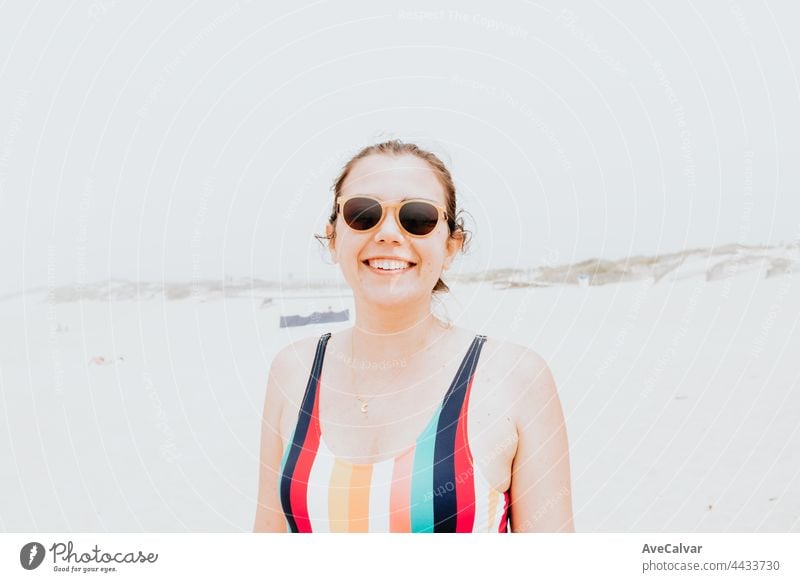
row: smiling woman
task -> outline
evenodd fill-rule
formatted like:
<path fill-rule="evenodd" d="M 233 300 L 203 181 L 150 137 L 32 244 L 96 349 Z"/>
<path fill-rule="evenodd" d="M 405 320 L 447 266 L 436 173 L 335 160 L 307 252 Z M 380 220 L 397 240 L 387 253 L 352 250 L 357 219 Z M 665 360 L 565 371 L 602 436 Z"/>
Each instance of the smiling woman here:
<path fill-rule="evenodd" d="M 366 147 L 347 163 L 334 185 L 334 202 L 323 240 L 353 291 L 356 317 L 352 328 L 291 344 L 276 355 L 269 373 L 262 426 L 259 490 L 254 531 L 333 532 L 472 532 L 573 531 L 568 444 L 562 410 L 551 373 L 543 359 L 528 348 L 504 342 L 441 321 L 431 312 L 432 294 L 449 290 L 441 277 L 467 242 L 467 234 L 457 216 L 455 187 L 449 171 L 437 156 L 412 144 L 392 141 Z"/>

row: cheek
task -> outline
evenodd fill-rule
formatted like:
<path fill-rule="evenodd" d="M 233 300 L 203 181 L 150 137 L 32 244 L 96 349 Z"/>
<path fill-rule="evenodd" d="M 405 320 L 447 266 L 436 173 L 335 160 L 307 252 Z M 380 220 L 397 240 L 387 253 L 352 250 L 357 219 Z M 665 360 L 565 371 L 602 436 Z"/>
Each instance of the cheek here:
<path fill-rule="evenodd" d="M 441 240 L 431 241 L 431 243 L 420 250 L 421 257 L 425 271 L 433 271 L 438 275 L 444 264 L 446 256 L 446 245 L 444 239 Z"/>
<path fill-rule="evenodd" d="M 337 228 L 336 233 L 336 248 L 341 260 L 345 260 L 355 252 L 356 243 L 353 239 L 352 233 L 343 228 Z"/>
<path fill-rule="evenodd" d="M 359 259 L 363 246 L 363 242 L 349 232 L 341 236 L 337 231 L 337 258 L 340 270 L 345 273 L 357 273 L 361 265 Z"/>

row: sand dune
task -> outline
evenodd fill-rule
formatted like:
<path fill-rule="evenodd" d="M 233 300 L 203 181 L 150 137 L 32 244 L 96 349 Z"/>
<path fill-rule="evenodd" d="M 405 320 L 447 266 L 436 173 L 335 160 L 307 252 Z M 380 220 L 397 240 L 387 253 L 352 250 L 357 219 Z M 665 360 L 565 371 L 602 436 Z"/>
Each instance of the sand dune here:
<path fill-rule="evenodd" d="M 711 249 L 693 249 L 674 253 L 652 256 L 633 256 L 615 260 L 601 259 L 592 259 L 573 264 L 542 267 L 530 270 L 503 270 L 480 274 L 466 274 L 457 278 L 462 282 L 492 281 L 499 287 L 578 285 L 597 286 L 650 279 L 655 283 L 664 279 L 673 280 L 701 276 L 710 281 L 728 278 L 744 271 L 757 270 L 763 272 L 765 277 L 800 269 L 800 247 L 796 244 L 771 247 L 733 244 Z"/>
<path fill-rule="evenodd" d="M 694 249 L 673 253 L 651 256 L 633 256 L 613 260 L 595 258 L 572 264 L 539 267 L 532 269 L 498 269 L 475 273 L 454 273 L 447 279 L 456 283 L 471 283 L 488 282 L 499 288 L 548 287 L 568 285 L 595 286 L 649 280 L 655 282 L 701 277 L 708 281 L 721 280 L 746 272 L 754 271 L 768 278 L 800 270 L 800 242 L 776 246 L 751 246 L 731 244 L 709 249 Z M 249 278 L 229 278 L 225 280 L 200 280 L 192 282 L 153 282 L 118 280 L 97 282 L 80 286 L 66 286 L 49 289 L 39 288 L 26 290 L 29 295 L 46 292 L 49 300 L 58 303 L 80 301 L 119 301 L 163 298 L 172 301 L 189 300 L 211 301 L 232 298 L 246 298 L 258 296 L 268 298 L 284 295 L 293 295 L 302 290 L 319 295 L 346 293 L 350 290 L 344 283 L 336 287 L 312 280 L 274 281 Z M 21 296 L 17 293 L 0 297 L 0 301 Z"/>

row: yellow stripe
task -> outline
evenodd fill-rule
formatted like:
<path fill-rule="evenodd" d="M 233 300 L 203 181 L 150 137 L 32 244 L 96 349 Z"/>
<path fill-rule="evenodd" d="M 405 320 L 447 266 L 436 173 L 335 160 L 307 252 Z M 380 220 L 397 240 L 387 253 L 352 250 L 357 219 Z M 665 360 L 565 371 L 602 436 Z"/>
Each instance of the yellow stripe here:
<path fill-rule="evenodd" d="M 332 471 L 329 485 L 328 498 L 330 528 L 330 532 L 346 532 L 348 528 L 348 495 L 351 479 L 351 465 L 342 462 L 336 458 Z"/>
<path fill-rule="evenodd" d="M 489 490 L 488 511 L 487 531 L 492 532 L 496 530 L 500 525 L 495 523 L 495 517 L 497 509 L 498 498 L 498 494 L 494 490 L 490 488 Z"/>
<path fill-rule="evenodd" d="M 367 532 L 369 524 L 369 503 L 370 487 L 373 465 L 353 465 L 350 482 L 349 501 L 349 532 Z"/>

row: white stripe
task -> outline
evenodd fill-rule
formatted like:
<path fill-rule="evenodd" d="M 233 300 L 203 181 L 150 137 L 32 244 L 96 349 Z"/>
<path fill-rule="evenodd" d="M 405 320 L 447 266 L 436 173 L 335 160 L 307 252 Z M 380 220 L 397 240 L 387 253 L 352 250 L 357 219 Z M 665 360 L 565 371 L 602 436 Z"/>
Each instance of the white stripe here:
<path fill-rule="evenodd" d="M 392 477 L 394 465 L 394 459 L 390 459 L 373 465 L 372 478 L 371 476 L 369 499 L 369 532 L 389 532 L 390 528 L 390 500 Z"/>
<path fill-rule="evenodd" d="M 490 491 L 488 486 L 481 474 L 476 472 L 474 475 L 475 501 L 475 520 L 473 528 L 473 532 L 487 532 L 489 525 L 487 522 L 489 509 L 489 499 Z"/>
<path fill-rule="evenodd" d="M 335 460 L 325 444 L 321 441 L 313 462 L 309 478 L 307 501 L 308 512 L 311 524 L 312 532 L 330 532 L 328 499 L 330 480 Z"/>

